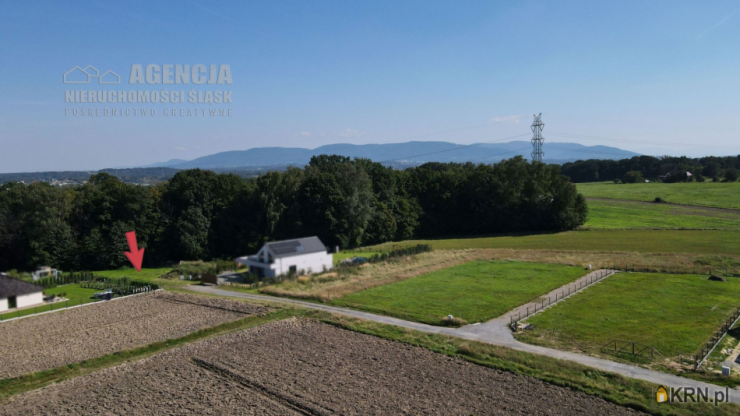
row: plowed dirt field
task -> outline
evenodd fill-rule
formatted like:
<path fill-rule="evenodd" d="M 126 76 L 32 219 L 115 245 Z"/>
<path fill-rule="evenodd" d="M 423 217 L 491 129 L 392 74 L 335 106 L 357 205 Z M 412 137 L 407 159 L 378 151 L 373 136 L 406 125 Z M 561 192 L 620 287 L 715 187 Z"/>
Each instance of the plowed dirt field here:
<path fill-rule="evenodd" d="M 345 330 L 310 320 L 294 318 L 198 342 L 139 361 L 103 370 L 29 393 L 11 397 L 0 405 L 0 415 L 23 414 L 33 415 L 50 414 L 222 414 L 237 415 L 260 414 L 278 415 L 293 414 L 323 415 L 342 414 L 363 415 L 367 414 L 500 415 L 516 414 L 579 415 L 632 415 L 636 412 L 579 392 L 545 383 L 529 377 L 495 370 L 435 353 L 425 349 Z"/>
<path fill-rule="evenodd" d="M 199 296 L 162 292 L 155 292 L 81 307 L 7 322 L 0 323 L 0 378 L 10 378 L 29 373 L 46 370 L 97 357 L 110 353 L 168 339 L 177 338 L 198 330 L 241 318 L 247 315 L 267 312 L 267 308 L 241 302 Z"/>

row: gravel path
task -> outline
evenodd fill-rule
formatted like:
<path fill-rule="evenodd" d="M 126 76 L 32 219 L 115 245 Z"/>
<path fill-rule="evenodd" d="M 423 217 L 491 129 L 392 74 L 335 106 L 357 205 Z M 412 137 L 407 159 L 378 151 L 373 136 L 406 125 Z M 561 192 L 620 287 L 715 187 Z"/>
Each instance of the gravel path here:
<path fill-rule="evenodd" d="M 601 399 L 525 376 L 487 368 L 432 352 L 426 349 L 345 330 L 310 320 L 295 318 L 197 342 L 150 358 L 104 370 L 11 398 L 0 406 L 0 415 L 83 414 L 267 414 L 272 415 L 295 414 L 322 415 L 340 414 L 359 415 L 371 414 L 490 415 L 526 414 L 533 415 L 634 415 L 638 412 L 612 404 Z"/>
<path fill-rule="evenodd" d="M 46 370 L 154 342 L 183 336 L 198 330 L 241 318 L 247 315 L 268 312 L 266 308 L 244 302 L 183 294 L 156 292 L 43 315 L 0 324 L 0 378 L 10 378 L 29 373 Z"/>

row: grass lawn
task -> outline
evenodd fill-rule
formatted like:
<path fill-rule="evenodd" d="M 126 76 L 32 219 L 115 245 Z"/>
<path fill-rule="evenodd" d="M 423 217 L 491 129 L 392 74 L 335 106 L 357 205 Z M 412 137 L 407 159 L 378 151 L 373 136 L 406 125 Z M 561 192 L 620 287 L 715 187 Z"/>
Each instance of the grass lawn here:
<path fill-rule="evenodd" d="M 583 251 L 661 253 L 689 253 L 715 255 L 723 254 L 736 256 L 740 247 L 740 235 L 737 231 L 715 230 L 590 230 L 543 234 L 522 234 L 487 237 L 429 240 L 406 240 L 403 245 L 430 244 L 436 250 L 457 249 L 495 248 L 525 250 L 564 250 Z M 386 243 L 375 247 L 378 251 L 387 249 L 392 243 Z"/>
<path fill-rule="evenodd" d="M 442 324 L 442 318 L 450 314 L 463 319 L 470 323 L 487 321 L 580 277 L 586 273 L 581 267 L 536 263 L 496 261 L 475 261 L 359 292 L 331 301 L 331 304 L 369 311 L 430 324 Z"/>
<path fill-rule="evenodd" d="M 562 334 L 564 339 L 597 348 L 614 340 L 630 341 L 653 346 L 667 357 L 694 354 L 740 303 L 740 278 L 729 278 L 727 282 L 708 281 L 705 276 L 647 273 L 623 273 L 610 277 L 568 300 L 529 319 L 535 327 L 532 331 L 526 331 L 522 341 L 536 342 L 539 336 L 540 341 L 557 343 Z"/>
<path fill-rule="evenodd" d="M 98 276 L 116 278 L 128 277 L 134 280 L 156 284 L 165 289 L 173 289 L 193 284 L 197 284 L 201 282 L 197 281 L 181 280 L 177 278 L 161 279 L 159 277 L 166 274 L 172 270 L 171 268 L 142 268 L 141 273 L 132 268 L 126 268 L 124 269 L 97 271 L 93 271 L 92 273 Z"/>
<path fill-rule="evenodd" d="M 86 301 L 91 299 L 94 294 L 101 291 L 95 289 L 83 288 L 78 284 L 68 284 L 70 285 L 59 286 L 55 288 L 49 289 L 45 289 L 44 292 L 47 295 L 57 295 L 61 293 L 65 293 L 65 297 L 72 301 L 76 302 L 80 300 Z"/>
<path fill-rule="evenodd" d="M 40 305 L 35 307 L 9 311 L 0 315 L 1 320 L 25 316 L 55 310 L 63 309 L 70 306 L 74 306 L 85 303 L 89 303 L 97 301 L 92 298 L 93 294 L 99 292 L 98 290 L 81 288 L 79 284 L 68 284 L 70 285 L 59 286 L 55 288 L 43 290 L 45 295 L 55 295 L 61 293 L 66 293 L 65 297 L 69 299 L 68 301 L 45 304 Z"/>
<path fill-rule="evenodd" d="M 142 268 L 141 273 L 132 268 L 126 268 L 124 269 L 97 271 L 93 271 L 92 273 L 98 276 L 116 278 L 128 277 L 133 280 L 157 283 L 157 279 L 161 276 L 171 271 L 171 268 Z"/>
<path fill-rule="evenodd" d="M 696 182 L 686 183 L 650 183 L 628 184 L 615 184 L 611 182 L 577 183 L 577 190 L 586 197 L 597 198 L 607 198 L 640 201 L 653 201 L 656 197 L 660 197 L 669 203 L 721 208 L 740 210 L 740 182 L 724 183 L 705 182 L 701 183 Z"/>
<path fill-rule="evenodd" d="M 740 212 L 710 208 L 673 205 L 620 200 L 588 200 L 589 214 L 585 226 L 589 228 L 610 229 L 637 229 L 641 228 L 650 229 L 701 229 L 740 230 Z"/>

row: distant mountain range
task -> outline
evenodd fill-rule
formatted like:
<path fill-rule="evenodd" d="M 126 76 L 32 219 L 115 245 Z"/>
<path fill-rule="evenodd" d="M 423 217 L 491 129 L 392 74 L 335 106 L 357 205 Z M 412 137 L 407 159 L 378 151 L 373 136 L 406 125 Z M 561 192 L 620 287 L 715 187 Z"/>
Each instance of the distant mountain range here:
<path fill-rule="evenodd" d="M 178 169 L 226 169 L 252 167 L 293 165 L 300 166 L 307 164 L 312 156 L 324 154 L 366 158 L 386 164 L 397 166 L 414 166 L 429 162 L 459 162 L 492 163 L 519 155 L 529 159 L 532 147 L 529 142 L 521 141 L 503 143 L 463 145 L 446 142 L 415 142 L 359 145 L 349 144 L 334 144 L 322 146 L 315 149 L 273 147 L 255 148 L 239 151 L 228 151 L 202 157 L 189 161 L 177 159 L 145 166 L 146 167 L 168 167 Z M 561 163 L 582 159 L 619 159 L 630 158 L 640 154 L 608 146 L 586 146 L 574 143 L 546 143 L 542 146 L 545 153 L 544 162 Z"/>

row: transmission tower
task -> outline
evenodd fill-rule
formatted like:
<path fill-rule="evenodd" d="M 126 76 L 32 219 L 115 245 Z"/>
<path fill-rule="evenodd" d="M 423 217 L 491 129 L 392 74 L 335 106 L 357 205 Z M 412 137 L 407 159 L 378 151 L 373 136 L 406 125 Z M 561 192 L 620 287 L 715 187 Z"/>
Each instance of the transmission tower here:
<path fill-rule="evenodd" d="M 544 127 L 544 124 L 541 119 L 541 113 L 538 115 L 534 115 L 534 120 L 531 126 L 533 133 L 533 137 L 531 141 L 533 146 L 533 150 L 531 154 L 533 161 L 543 162 L 542 161 L 544 154 L 542 150 L 542 145 L 544 141 L 544 138 L 541 133 Z"/>

